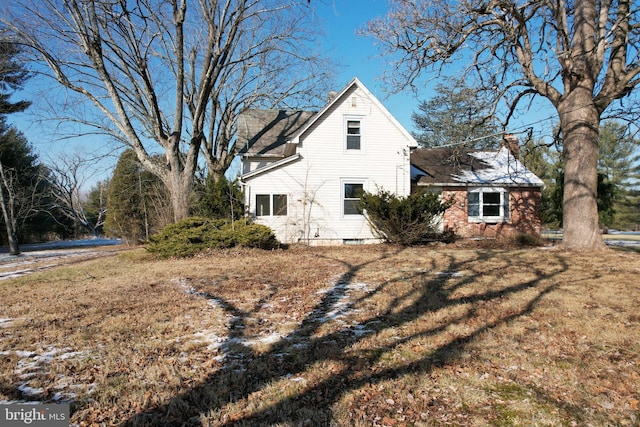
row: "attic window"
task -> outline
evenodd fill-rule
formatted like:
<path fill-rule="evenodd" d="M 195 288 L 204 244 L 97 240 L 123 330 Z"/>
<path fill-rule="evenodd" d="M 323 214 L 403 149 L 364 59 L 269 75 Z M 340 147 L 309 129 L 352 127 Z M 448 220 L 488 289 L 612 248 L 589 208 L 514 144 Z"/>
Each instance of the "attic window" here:
<path fill-rule="evenodd" d="M 361 146 L 362 126 L 361 120 L 351 119 L 346 120 L 346 148 L 348 151 L 353 150 L 361 150 Z"/>
<path fill-rule="evenodd" d="M 468 195 L 468 217 L 470 222 L 505 222 L 509 220 L 509 191 L 503 188 L 480 188 L 478 189 L 469 190 Z"/>

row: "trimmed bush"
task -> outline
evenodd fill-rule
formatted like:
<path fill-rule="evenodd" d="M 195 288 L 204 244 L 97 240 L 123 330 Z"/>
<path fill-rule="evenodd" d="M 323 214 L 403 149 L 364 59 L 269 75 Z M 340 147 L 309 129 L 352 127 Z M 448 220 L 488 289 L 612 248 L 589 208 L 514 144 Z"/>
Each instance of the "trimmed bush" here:
<path fill-rule="evenodd" d="M 232 222 L 228 220 L 199 217 L 190 217 L 166 227 L 159 233 L 151 237 L 146 250 L 163 258 L 180 257 L 190 257 L 208 249 L 220 249 L 238 246 L 267 249 L 277 247 L 278 243 L 271 229 L 265 226 L 241 220 Z"/>

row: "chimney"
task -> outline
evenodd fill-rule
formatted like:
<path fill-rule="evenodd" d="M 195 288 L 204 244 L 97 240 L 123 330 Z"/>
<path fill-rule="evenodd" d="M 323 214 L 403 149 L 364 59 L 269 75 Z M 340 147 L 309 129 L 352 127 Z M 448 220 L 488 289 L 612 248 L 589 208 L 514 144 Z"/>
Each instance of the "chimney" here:
<path fill-rule="evenodd" d="M 516 159 L 520 158 L 519 157 L 519 141 L 517 137 L 515 135 L 511 134 L 504 134 L 503 139 L 503 146 L 507 148 Z"/>
<path fill-rule="evenodd" d="M 338 94 L 338 92 L 334 91 L 329 91 L 327 95 L 327 103 L 331 103 L 336 97 Z"/>

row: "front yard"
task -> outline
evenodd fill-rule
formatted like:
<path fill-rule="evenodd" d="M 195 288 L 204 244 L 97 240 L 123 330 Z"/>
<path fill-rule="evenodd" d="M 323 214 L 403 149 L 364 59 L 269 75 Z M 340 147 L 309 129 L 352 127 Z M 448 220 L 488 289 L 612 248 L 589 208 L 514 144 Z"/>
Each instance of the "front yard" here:
<path fill-rule="evenodd" d="M 640 253 L 611 250 L 590 254 L 548 249 L 464 249 L 442 245 L 412 248 L 379 245 L 335 248 L 295 248 L 274 251 L 244 250 L 217 251 L 189 260 L 153 260 L 142 248 L 0 282 L 0 402 L 29 400 L 71 403 L 73 425 L 279 425 L 283 426 L 462 425 L 638 425 L 640 420 Z"/>

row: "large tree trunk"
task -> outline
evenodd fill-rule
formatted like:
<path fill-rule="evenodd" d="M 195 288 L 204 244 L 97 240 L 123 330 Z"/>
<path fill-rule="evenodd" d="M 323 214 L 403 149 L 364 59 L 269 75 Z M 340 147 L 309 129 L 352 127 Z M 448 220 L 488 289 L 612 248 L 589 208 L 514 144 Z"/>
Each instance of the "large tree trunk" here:
<path fill-rule="evenodd" d="M 187 174 L 176 171 L 175 172 L 171 171 L 167 185 L 171 199 L 174 218 L 174 222 L 179 221 L 189 216 L 190 210 L 190 198 L 192 190 L 193 178 Z"/>
<path fill-rule="evenodd" d="M 563 153 L 565 164 L 564 193 L 563 208 L 563 246 L 572 249 L 586 250 L 601 249 L 605 247 L 599 226 L 597 202 L 597 173 L 599 122 L 599 114 L 593 103 L 591 92 L 586 88 L 576 88 L 562 101 L 558 107 L 563 139 Z"/>

